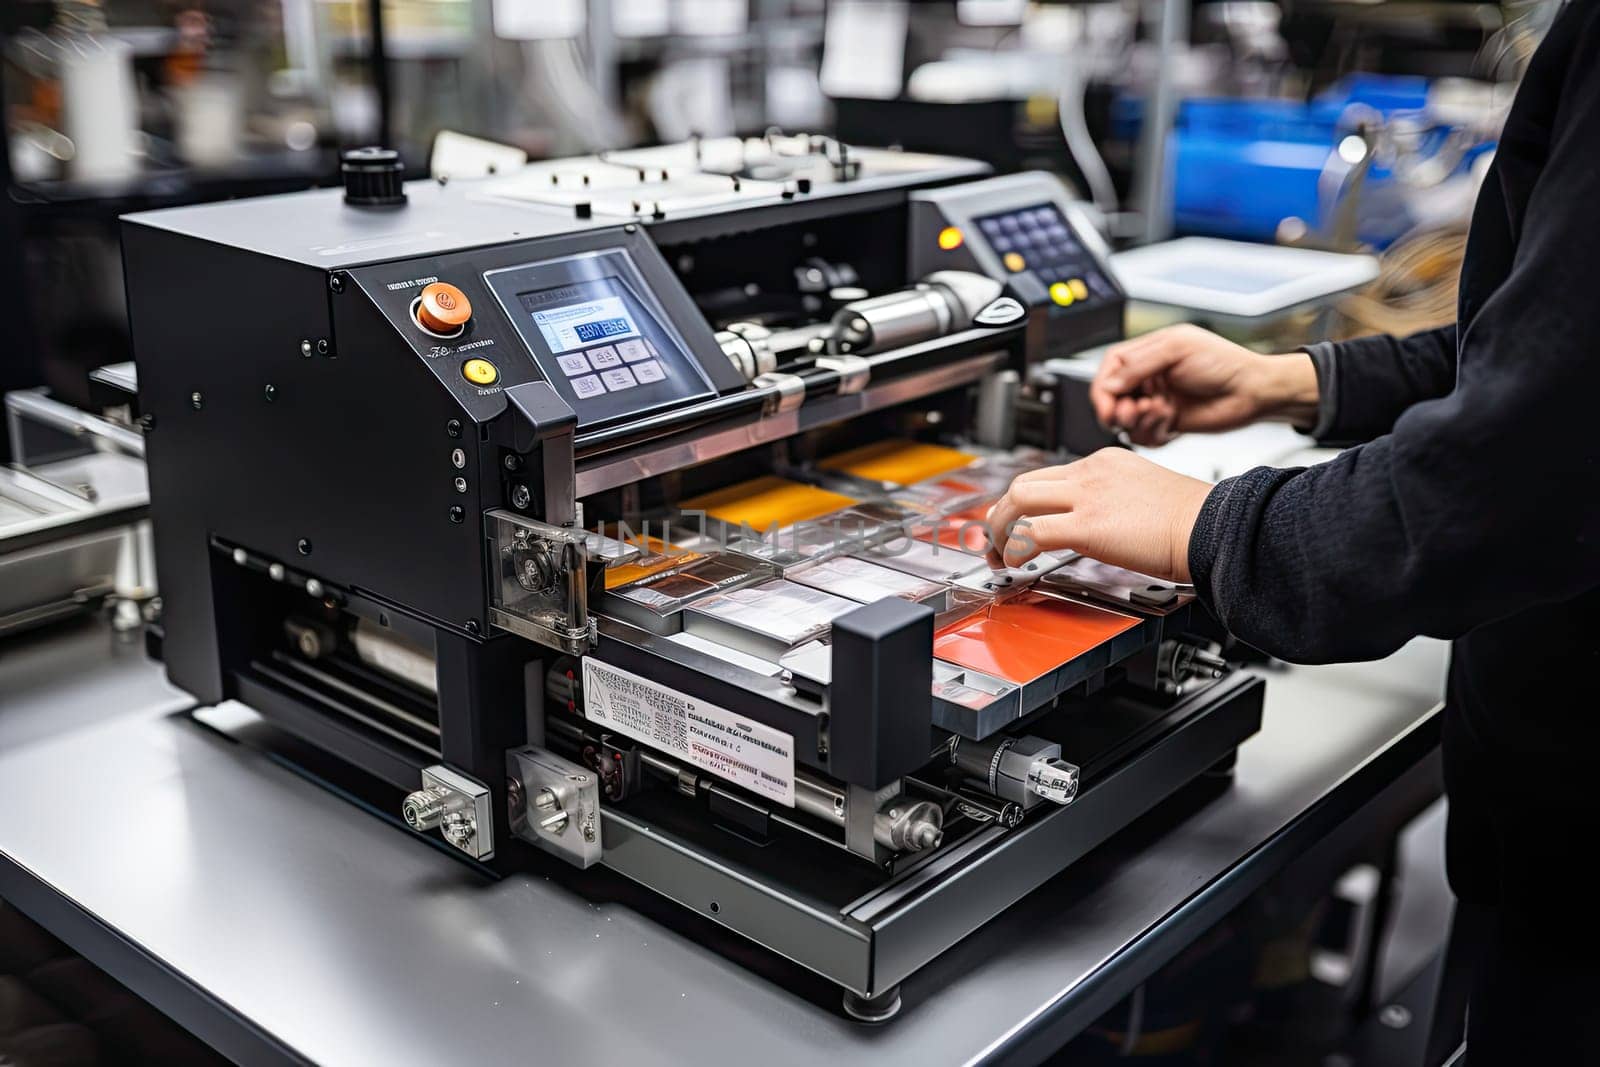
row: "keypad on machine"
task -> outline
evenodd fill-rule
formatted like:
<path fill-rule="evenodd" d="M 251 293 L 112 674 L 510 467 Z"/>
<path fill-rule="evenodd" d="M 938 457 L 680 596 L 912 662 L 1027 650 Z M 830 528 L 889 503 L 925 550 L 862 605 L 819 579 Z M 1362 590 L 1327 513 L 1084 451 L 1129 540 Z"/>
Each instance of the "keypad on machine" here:
<path fill-rule="evenodd" d="M 1053 205 L 1040 205 L 977 220 L 982 234 L 1011 273 L 1031 272 L 1047 284 L 1068 282 L 1079 300 L 1095 295 L 1104 295 L 1104 283 L 1089 256 L 1059 210 Z"/>
<path fill-rule="evenodd" d="M 667 376 L 653 342 L 644 338 L 635 338 L 601 345 L 557 356 L 557 362 L 579 397 L 584 399 L 610 392 L 619 392 L 639 385 L 660 382 Z"/>
<path fill-rule="evenodd" d="M 991 246 L 1002 255 L 1011 251 L 1018 251 L 1036 271 L 1045 267 L 1080 263 L 1083 252 L 1060 213 L 1053 206 L 1019 211 L 983 220 L 980 225 Z"/>

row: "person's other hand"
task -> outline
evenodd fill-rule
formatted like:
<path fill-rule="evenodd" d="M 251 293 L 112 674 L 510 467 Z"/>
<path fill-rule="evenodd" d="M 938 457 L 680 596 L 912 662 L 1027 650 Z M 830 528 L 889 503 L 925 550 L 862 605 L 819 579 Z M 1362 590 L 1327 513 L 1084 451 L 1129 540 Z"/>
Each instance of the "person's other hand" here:
<path fill-rule="evenodd" d="M 1122 448 L 1106 448 L 1074 463 L 1032 471 L 1018 476 L 989 513 L 990 544 L 1001 547 L 1001 552 L 990 551 L 990 565 L 1020 566 L 1042 551 L 1071 549 L 1091 558 L 1153 576 L 1189 583 L 1188 551 L 1191 532 L 1212 485 L 1176 473 Z"/>
<path fill-rule="evenodd" d="M 1134 444 L 1159 445 L 1181 432 L 1219 432 L 1242 427 L 1265 417 L 1305 423 L 1315 420 L 1318 396 L 1317 374 L 1309 356 L 1303 353 L 1280 356 L 1259 354 L 1193 325 L 1176 325 L 1110 347 L 1090 387 L 1090 397 L 1098 417 L 1108 429 L 1125 431 Z"/>

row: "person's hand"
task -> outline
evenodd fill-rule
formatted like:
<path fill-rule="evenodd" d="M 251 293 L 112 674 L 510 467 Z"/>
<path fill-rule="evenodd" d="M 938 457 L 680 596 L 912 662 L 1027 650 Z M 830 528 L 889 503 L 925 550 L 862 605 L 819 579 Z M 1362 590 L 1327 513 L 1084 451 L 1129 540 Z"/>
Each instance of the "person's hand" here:
<path fill-rule="evenodd" d="M 1042 551 L 1069 549 L 1098 560 L 1153 576 L 1185 583 L 1191 581 L 1187 557 L 1191 532 L 1212 485 L 1176 473 L 1122 448 L 1106 448 L 1074 463 L 1032 471 L 1018 476 L 989 514 L 990 544 L 1001 548 L 990 552 L 990 565 L 1020 566 Z"/>
<path fill-rule="evenodd" d="M 1280 356 L 1258 354 L 1196 326 L 1178 324 L 1110 347 L 1090 387 L 1090 396 L 1098 418 L 1108 429 L 1125 431 L 1133 444 L 1160 445 L 1180 432 L 1219 432 L 1237 428 L 1267 417 L 1308 424 L 1315 419 L 1318 397 L 1317 375 L 1310 357 L 1302 353 Z"/>

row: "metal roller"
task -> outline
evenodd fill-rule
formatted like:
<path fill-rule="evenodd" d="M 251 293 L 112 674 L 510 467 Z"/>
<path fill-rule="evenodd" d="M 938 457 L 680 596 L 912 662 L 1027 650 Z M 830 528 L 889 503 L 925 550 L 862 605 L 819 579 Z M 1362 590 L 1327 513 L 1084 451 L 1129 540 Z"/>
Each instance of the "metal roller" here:
<path fill-rule="evenodd" d="M 1002 295 L 1002 284 L 980 274 L 958 271 L 941 271 L 931 274 L 912 288 L 847 304 L 833 316 L 830 347 L 834 353 L 858 355 L 887 350 L 929 340 L 970 327 L 978 313 Z"/>

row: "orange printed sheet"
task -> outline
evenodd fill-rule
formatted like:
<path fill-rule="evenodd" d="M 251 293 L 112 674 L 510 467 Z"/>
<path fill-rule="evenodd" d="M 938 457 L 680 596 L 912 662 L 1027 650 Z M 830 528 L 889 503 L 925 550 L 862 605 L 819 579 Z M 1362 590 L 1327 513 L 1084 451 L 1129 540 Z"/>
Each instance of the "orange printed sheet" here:
<path fill-rule="evenodd" d="M 935 657 L 1021 685 L 1031 681 L 1139 625 L 1140 620 L 1029 591 L 937 632 L 934 642 Z"/>
<path fill-rule="evenodd" d="M 941 546 L 978 554 L 985 554 L 990 546 L 990 538 L 986 521 L 990 503 L 982 503 L 933 520 L 926 524 L 920 524 L 913 528 L 912 534 L 917 540 L 930 543 L 936 540 Z"/>

